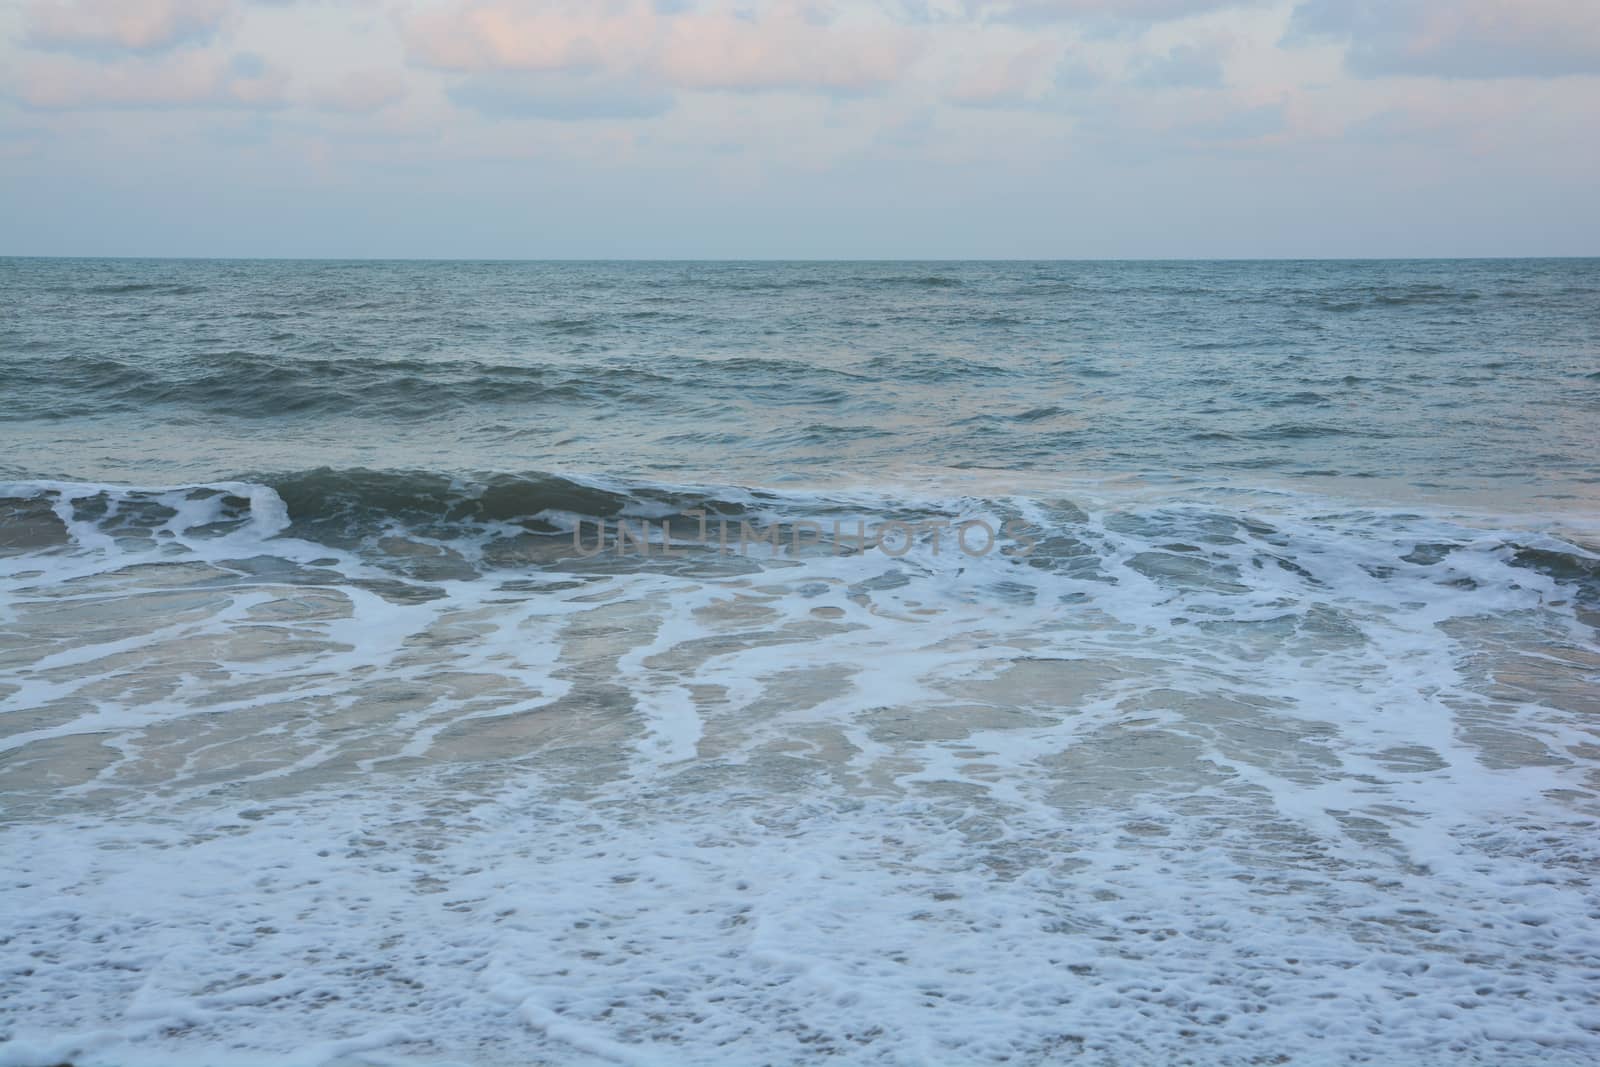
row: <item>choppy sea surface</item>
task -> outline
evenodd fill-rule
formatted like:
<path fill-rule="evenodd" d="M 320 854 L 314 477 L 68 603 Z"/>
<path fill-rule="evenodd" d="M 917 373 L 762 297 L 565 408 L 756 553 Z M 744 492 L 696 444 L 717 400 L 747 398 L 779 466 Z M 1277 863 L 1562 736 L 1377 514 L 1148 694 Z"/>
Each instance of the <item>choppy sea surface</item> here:
<path fill-rule="evenodd" d="M 1590 1064 L 1600 1045 L 1600 260 L 1138 263 L 386 263 L 0 259 L 0 1065 L 1057 1064 Z"/>

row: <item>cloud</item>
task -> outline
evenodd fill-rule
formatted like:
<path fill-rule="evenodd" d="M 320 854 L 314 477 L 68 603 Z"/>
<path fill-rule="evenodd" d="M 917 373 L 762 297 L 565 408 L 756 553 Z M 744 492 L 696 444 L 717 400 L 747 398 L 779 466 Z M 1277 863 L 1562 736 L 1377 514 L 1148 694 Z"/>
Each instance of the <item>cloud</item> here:
<path fill-rule="evenodd" d="M 1059 61 L 1060 48 L 1044 41 L 1015 52 L 991 57 L 968 70 L 945 94 L 945 101 L 962 106 L 977 107 L 996 107 L 1017 106 L 1034 101 L 1047 89 L 1052 66 Z"/>
<path fill-rule="evenodd" d="M 773 0 L 753 12 L 726 6 L 691 8 L 676 2 L 563 0 L 534 6 L 505 0 L 457 0 L 447 6 L 418 13 L 405 22 L 404 30 L 411 61 L 426 67 L 467 74 L 565 74 L 573 79 L 562 84 L 563 111 L 579 111 L 582 91 L 594 91 L 596 108 L 616 110 L 627 99 L 642 113 L 672 90 L 743 92 L 791 91 L 847 95 L 869 94 L 895 83 L 919 54 L 916 29 L 854 9 L 846 15 L 807 0 Z M 493 100 L 508 105 L 512 95 L 534 103 L 549 96 L 535 77 L 511 94 L 505 82 L 474 81 L 454 94 L 479 106 Z"/>
<path fill-rule="evenodd" d="M 1262 0 L 967 0 L 967 8 L 972 14 L 997 20 L 1031 22 L 1081 20 L 1101 22 L 1146 23 L 1175 20 L 1225 9 L 1257 5 Z"/>
<path fill-rule="evenodd" d="M 72 58 L 24 64 L 13 93 L 24 106 L 38 110 L 209 108 L 270 108 L 284 105 L 287 77 L 252 53 L 241 53 L 228 57 L 197 53 L 161 60 L 134 58 L 111 64 L 90 63 Z"/>
<path fill-rule="evenodd" d="M 1166 55 L 1151 57 L 1136 65 L 1135 79 L 1138 84 L 1151 87 L 1170 88 L 1219 88 L 1224 84 L 1222 49 L 1186 44 L 1173 47 Z"/>
<path fill-rule="evenodd" d="M 1590 0 L 1339 0 L 1307 0 L 1295 9 L 1287 37 L 1288 42 L 1331 40 L 1348 43 L 1344 61 L 1351 72 L 1366 77 L 1389 75 L 1428 75 L 1457 78 L 1538 77 L 1600 73 L 1600 3 Z"/>
<path fill-rule="evenodd" d="M 37 0 L 27 8 L 24 33 L 25 42 L 36 48 L 97 54 L 119 51 L 157 52 L 211 38 L 231 12 L 230 0 Z"/>
<path fill-rule="evenodd" d="M 349 114 L 372 114 L 404 98 L 407 94 L 407 87 L 403 78 L 394 73 L 375 71 L 349 71 L 335 82 L 324 86 L 312 94 L 312 100 L 321 110 Z"/>
<path fill-rule="evenodd" d="M 493 118 L 540 118 L 564 120 L 654 118 L 672 107 L 672 96 L 658 88 L 566 73 L 537 71 L 533 72 L 499 72 L 473 76 L 447 93 L 451 101 Z"/>
<path fill-rule="evenodd" d="M 906 28 L 889 25 L 849 25 L 836 22 L 805 4 L 781 4 L 771 15 L 758 21 L 723 12 L 685 14 L 670 19 L 660 63 L 668 82 L 684 88 L 740 91 L 809 90 L 849 94 L 870 92 L 891 85 L 907 68 L 919 50 Z"/>

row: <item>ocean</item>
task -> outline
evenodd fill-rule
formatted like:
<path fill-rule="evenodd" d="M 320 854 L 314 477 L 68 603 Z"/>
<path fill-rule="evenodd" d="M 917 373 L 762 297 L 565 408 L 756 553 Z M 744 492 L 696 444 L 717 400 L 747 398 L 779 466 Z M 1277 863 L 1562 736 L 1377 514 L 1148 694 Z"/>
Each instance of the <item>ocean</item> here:
<path fill-rule="evenodd" d="M 349 262 L 0 259 L 0 1066 L 380 1065 L 1593 1064 L 1600 1048 L 1600 260 L 1213 262 Z"/>

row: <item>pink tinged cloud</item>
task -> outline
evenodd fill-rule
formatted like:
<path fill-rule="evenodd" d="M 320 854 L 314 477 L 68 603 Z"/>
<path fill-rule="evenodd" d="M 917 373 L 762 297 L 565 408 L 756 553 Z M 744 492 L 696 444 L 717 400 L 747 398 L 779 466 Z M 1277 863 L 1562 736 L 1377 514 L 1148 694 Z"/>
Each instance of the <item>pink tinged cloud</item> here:
<path fill-rule="evenodd" d="M 685 89 L 747 91 L 776 90 L 816 90 L 841 93 L 867 93 L 892 84 L 906 71 L 918 54 L 917 42 L 909 28 L 882 25 L 848 26 L 809 19 L 803 11 L 788 6 L 758 23 L 725 14 L 691 14 L 672 18 L 661 60 L 662 71 L 671 84 Z"/>
<path fill-rule="evenodd" d="M 1060 48 L 1052 43 L 1037 43 L 1014 53 L 990 57 L 971 68 L 945 93 L 945 101 L 959 105 L 973 107 L 1000 107 L 1023 104 L 1036 98 L 1050 71 L 1059 60 Z"/>
<path fill-rule="evenodd" d="M 69 50 L 121 50 L 147 52 L 160 51 L 188 41 L 202 39 L 214 33 L 231 12 L 231 0 L 37 0 L 26 9 L 25 42 L 37 48 Z"/>
<path fill-rule="evenodd" d="M 644 81 L 678 89 L 753 92 L 776 90 L 866 93 L 894 83 L 920 52 L 916 29 L 883 21 L 861 23 L 834 18 L 828 9 L 794 0 L 769 3 L 751 15 L 728 7 L 671 13 L 643 0 L 624 0 L 611 4 L 557 2 L 534 7 L 505 0 L 466 0 L 416 15 L 405 26 L 410 58 L 422 65 L 461 73 L 528 72 L 594 73 L 637 83 Z"/>
<path fill-rule="evenodd" d="M 450 71 L 473 73 L 510 70 L 535 72 L 580 71 L 607 65 L 630 65 L 642 61 L 652 50 L 651 37 L 660 30 L 648 4 L 542 4 L 535 7 L 510 2 L 490 3 L 466 1 L 416 14 L 404 26 L 410 56 L 422 65 Z"/>
<path fill-rule="evenodd" d="M 967 0 L 966 9 L 974 15 L 999 20 L 1026 21 L 1088 20 L 1130 22 L 1158 22 L 1180 19 L 1233 7 L 1258 6 L 1264 0 Z"/>

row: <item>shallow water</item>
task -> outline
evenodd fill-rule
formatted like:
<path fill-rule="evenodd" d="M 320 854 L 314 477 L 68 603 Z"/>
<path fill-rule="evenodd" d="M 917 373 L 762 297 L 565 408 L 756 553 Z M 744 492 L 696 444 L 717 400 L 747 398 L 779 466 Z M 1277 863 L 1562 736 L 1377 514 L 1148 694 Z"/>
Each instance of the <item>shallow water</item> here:
<path fill-rule="evenodd" d="M 0 425 L 0 793 L 6 821 L 0 1063 L 1586 1063 L 1600 1055 L 1595 825 L 1600 814 L 1600 526 L 1594 505 L 1600 268 L 1594 261 L 1336 264 L 266 264 L 0 260 L 12 303 L 0 325 L 6 403 Z"/>

